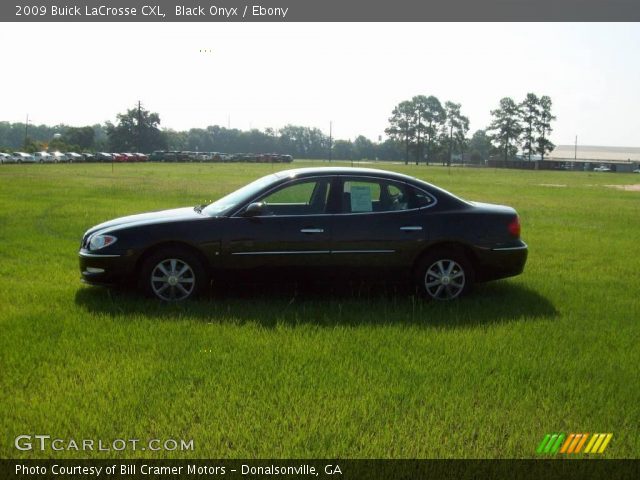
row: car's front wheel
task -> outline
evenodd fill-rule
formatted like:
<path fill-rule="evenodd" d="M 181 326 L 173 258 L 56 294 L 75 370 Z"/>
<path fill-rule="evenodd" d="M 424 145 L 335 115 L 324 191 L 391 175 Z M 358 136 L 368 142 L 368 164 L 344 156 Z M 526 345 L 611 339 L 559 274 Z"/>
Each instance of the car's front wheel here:
<path fill-rule="evenodd" d="M 144 261 L 140 276 L 140 285 L 143 291 L 148 295 L 162 300 L 171 302 L 180 301 L 196 297 L 204 291 L 209 283 L 207 272 L 198 257 L 190 252 L 179 248 L 167 248 L 154 253 Z"/>
<path fill-rule="evenodd" d="M 469 292 L 473 284 L 474 274 L 472 266 L 463 254 L 452 251 L 442 250 L 427 254 L 421 261 L 417 270 L 416 281 L 419 291 L 429 299 L 440 300 L 453 300 Z"/>

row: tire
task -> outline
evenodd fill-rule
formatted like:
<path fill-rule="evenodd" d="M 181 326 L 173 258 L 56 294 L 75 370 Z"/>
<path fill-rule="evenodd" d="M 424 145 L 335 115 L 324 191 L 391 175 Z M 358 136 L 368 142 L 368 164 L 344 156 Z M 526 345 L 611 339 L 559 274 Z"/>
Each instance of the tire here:
<path fill-rule="evenodd" d="M 474 280 L 474 273 L 472 265 L 462 253 L 446 249 L 448 250 L 439 250 L 427 253 L 420 261 L 416 270 L 416 284 L 420 293 L 430 300 L 446 301 L 455 299 L 466 294 L 471 290 Z"/>
<path fill-rule="evenodd" d="M 182 301 L 196 297 L 205 291 L 209 285 L 209 276 L 200 259 L 187 249 L 175 248 L 166 248 L 152 254 L 143 262 L 139 278 L 139 287 L 146 295 L 163 301 L 170 302 Z"/>

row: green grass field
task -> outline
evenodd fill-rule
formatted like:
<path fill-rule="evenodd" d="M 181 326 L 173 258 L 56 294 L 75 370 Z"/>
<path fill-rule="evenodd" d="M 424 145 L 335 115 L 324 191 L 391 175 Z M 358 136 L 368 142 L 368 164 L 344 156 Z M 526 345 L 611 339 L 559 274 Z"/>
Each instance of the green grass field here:
<path fill-rule="evenodd" d="M 197 204 L 219 197 L 257 177 L 287 165 L 133 164 L 116 165 L 65 165 L 1 165 L 0 173 L 0 458 L 45 457 L 337 458 L 532 458 L 544 434 L 552 432 L 613 432 L 604 458 L 640 457 L 640 388 L 640 192 L 618 190 L 604 185 L 640 183 L 640 175 L 627 174 L 517 171 L 381 165 L 385 168 L 421 177 L 468 199 L 512 205 L 520 212 L 523 238 L 530 246 L 529 260 L 523 276 L 479 286 L 471 296 L 452 303 L 426 303 L 406 292 L 360 290 L 344 293 L 321 289 L 303 293 L 285 288 L 271 292 L 233 290 L 190 303 L 165 305 L 124 292 L 83 286 L 79 279 L 77 252 L 82 233 L 97 222 L 131 213 Z M 65 439 L 194 439 L 194 452 L 19 452 L 13 445 L 19 434 L 46 434 Z"/>

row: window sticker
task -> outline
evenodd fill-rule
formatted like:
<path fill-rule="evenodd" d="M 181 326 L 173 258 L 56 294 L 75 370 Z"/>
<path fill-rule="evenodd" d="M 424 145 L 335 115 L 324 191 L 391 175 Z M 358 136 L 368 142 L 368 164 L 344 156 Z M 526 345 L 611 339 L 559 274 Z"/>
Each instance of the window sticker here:
<path fill-rule="evenodd" d="M 372 203 L 371 186 L 365 186 L 351 185 L 351 212 L 372 212 Z"/>

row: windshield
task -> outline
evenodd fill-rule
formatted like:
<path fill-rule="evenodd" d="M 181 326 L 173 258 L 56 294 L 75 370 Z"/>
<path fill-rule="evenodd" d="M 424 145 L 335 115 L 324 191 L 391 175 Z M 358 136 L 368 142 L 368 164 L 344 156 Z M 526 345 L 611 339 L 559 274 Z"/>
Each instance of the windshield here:
<path fill-rule="evenodd" d="M 272 174 L 261 178 L 231 193 L 212 203 L 203 209 L 203 213 L 210 216 L 214 216 L 226 213 L 230 210 L 246 201 L 256 194 L 265 187 L 277 180 L 279 178 L 277 174 Z"/>

